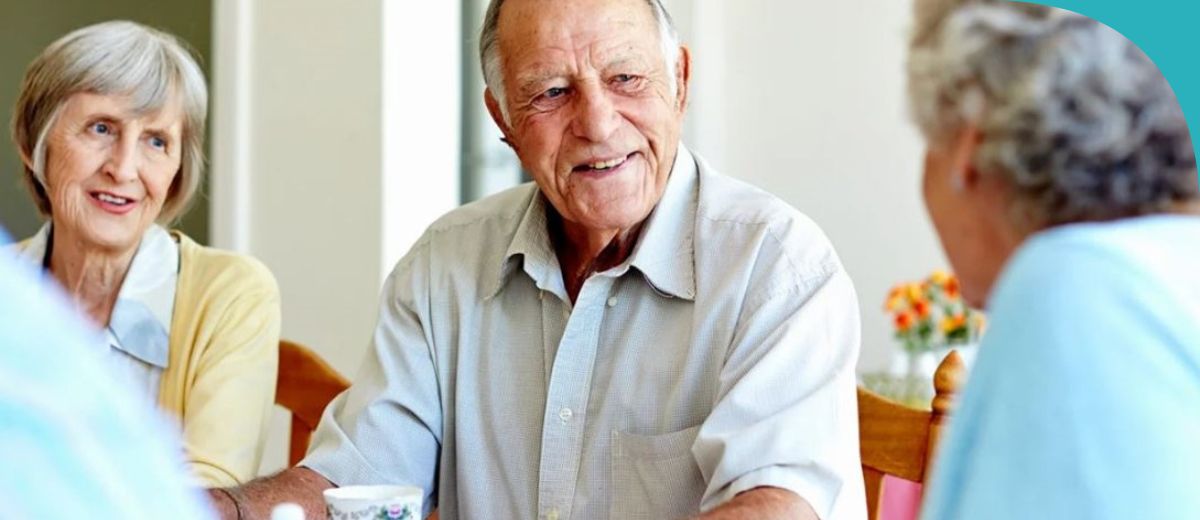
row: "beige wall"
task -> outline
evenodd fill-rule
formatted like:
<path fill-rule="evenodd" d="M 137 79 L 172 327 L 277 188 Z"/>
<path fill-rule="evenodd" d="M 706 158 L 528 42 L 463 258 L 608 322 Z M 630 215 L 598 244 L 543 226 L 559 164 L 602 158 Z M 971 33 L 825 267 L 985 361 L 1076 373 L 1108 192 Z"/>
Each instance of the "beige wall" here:
<path fill-rule="evenodd" d="M 282 295 L 283 336 L 313 347 L 345 375 L 354 374 L 373 324 L 378 293 L 381 253 L 380 40 L 380 0 L 333 2 L 318 0 L 260 0 L 247 13 L 252 40 L 246 42 L 249 62 L 248 96 L 238 108 L 247 111 L 245 135 L 237 150 L 247 168 L 249 212 L 235 223 L 247 237 L 248 252 L 262 260 L 277 277 Z M 263 468 L 265 473 L 283 467 L 287 425 L 278 412 Z"/>
<path fill-rule="evenodd" d="M 909 21 L 908 2 L 853 0 L 814 3 L 767 0 L 667 0 L 685 36 L 694 46 L 694 88 L 687 140 L 727 175 L 742 178 L 783 198 L 815 220 L 831 238 L 856 285 L 862 313 L 864 346 L 859 369 L 885 368 L 894 349 L 890 322 L 881 309 L 886 292 L 896 281 L 921 278 L 934 269 L 946 265 L 920 202 L 919 183 L 922 149 L 917 133 L 908 124 L 903 94 L 904 43 Z"/>
<path fill-rule="evenodd" d="M 283 336 L 311 347 L 348 378 L 357 373 L 372 334 L 382 279 L 428 224 L 456 204 L 458 192 L 458 7 L 449 1 L 415 5 L 403 0 L 356 0 L 348 3 L 319 0 L 217 0 L 217 92 L 221 97 L 214 115 L 214 235 L 217 245 L 253 254 L 267 264 L 279 281 L 283 302 Z M 286 423 L 284 412 L 277 412 L 262 469 L 265 474 L 281 468 L 285 461 Z"/>

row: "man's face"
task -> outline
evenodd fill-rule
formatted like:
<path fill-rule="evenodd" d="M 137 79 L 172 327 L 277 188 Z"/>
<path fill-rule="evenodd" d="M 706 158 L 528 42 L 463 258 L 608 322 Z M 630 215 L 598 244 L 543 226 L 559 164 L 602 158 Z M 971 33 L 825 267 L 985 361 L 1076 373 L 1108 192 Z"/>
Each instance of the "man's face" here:
<path fill-rule="evenodd" d="M 505 99 L 495 99 L 491 90 L 486 96 L 491 113 L 522 161 L 552 205 L 566 221 L 592 231 L 626 230 L 645 219 L 661 196 L 674 161 L 685 107 L 688 73 L 688 54 L 682 49 L 676 70 L 667 70 L 653 13 L 644 0 L 509 0 L 503 5 L 498 28 L 498 48 L 503 74 Z M 507 123 L 501 115 L 498 103 L 507 104 Z M 676 92 L 672 92 L 669 75 L 676 76 Z"/>

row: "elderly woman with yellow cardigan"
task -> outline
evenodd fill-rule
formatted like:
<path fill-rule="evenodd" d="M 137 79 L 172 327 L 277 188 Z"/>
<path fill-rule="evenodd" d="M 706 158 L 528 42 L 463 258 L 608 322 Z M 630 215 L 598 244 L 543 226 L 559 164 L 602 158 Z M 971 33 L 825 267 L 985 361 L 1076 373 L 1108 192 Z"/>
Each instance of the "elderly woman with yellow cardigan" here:
<path fill-rule="evenodd" d="M 43 267 L 72 297 L 79 311 L 104 331 L 108 345 L 100 345 L 119 378 L 130 382 L 179 421 L 186 460 L 198 482 L 209 487 L 233 485 L 251 479 L 257 471 L 274 396 L 280 321 L 279 291 L 269 270 L 251 258 L 200 246 L 183 234 L 163 228 L 184 212 L 200 184 L 207 99 L 205 80 L 196 62 L 175 37 L 131 22 L 106 22 L 77 30 L 52 43 L 28 67 L 15 110 L 12 129 L 14 142 L 24 163 L 24 177 L 41 213 L 49 220 L 38 233 L 17 246 L 20 255 Z"/>

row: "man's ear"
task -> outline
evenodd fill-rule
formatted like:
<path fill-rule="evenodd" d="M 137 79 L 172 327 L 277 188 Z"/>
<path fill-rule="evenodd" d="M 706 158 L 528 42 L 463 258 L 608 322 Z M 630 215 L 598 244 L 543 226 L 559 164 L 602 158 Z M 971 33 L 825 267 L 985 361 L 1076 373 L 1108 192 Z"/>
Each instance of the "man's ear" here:
<path fill-rule="evenodd" d="M 511 138 L 511 134 L 510 129 L 506 121 L 500 108 L 499 102 L 493 94 L 492 90 L 489 88 L 484 91 L 485 104 L 491 117 L 504 136 L 503 141 L 515 150 L 515 146 Z"/>
<path fill-rule="evenodd" d="M 974 159 L 983 138 L 983 133 L 975 123 L 968 122 L 957 132 L 953 139 L 950 176 L 953 186 L 959 191 L 966 189 L 974 188 L 980 180 L 980 173 L 975 166 Z"/>
<path fill-rule="evenodd" d="M 679 49 L 679 56 L 674 73 L 676 77 L 677 93 L 677 104 L 678 108 L 681 113 L 686 109 L 688 98 L 690 78 L 690 50 L 686 45 L 681 45 Z"/>

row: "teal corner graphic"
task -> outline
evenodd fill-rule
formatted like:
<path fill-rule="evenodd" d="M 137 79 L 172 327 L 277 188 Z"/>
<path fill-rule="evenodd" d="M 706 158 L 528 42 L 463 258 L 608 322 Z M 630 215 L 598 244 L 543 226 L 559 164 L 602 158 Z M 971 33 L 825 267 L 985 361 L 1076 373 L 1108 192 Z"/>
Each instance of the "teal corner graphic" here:
<path fill-rule="evenodd" d="M 1055 0 L 1033 2 L 1065 9 L 1088 16 L 1109 26 L 1135 43 L 1156 63 L 1175 91 L 1187 120 L 1194 147 L 1196 147 L 1200 117 L 1200 64 L 1196 55 L 1200 48 L 1200 2 L 1193 0 Z"/>

